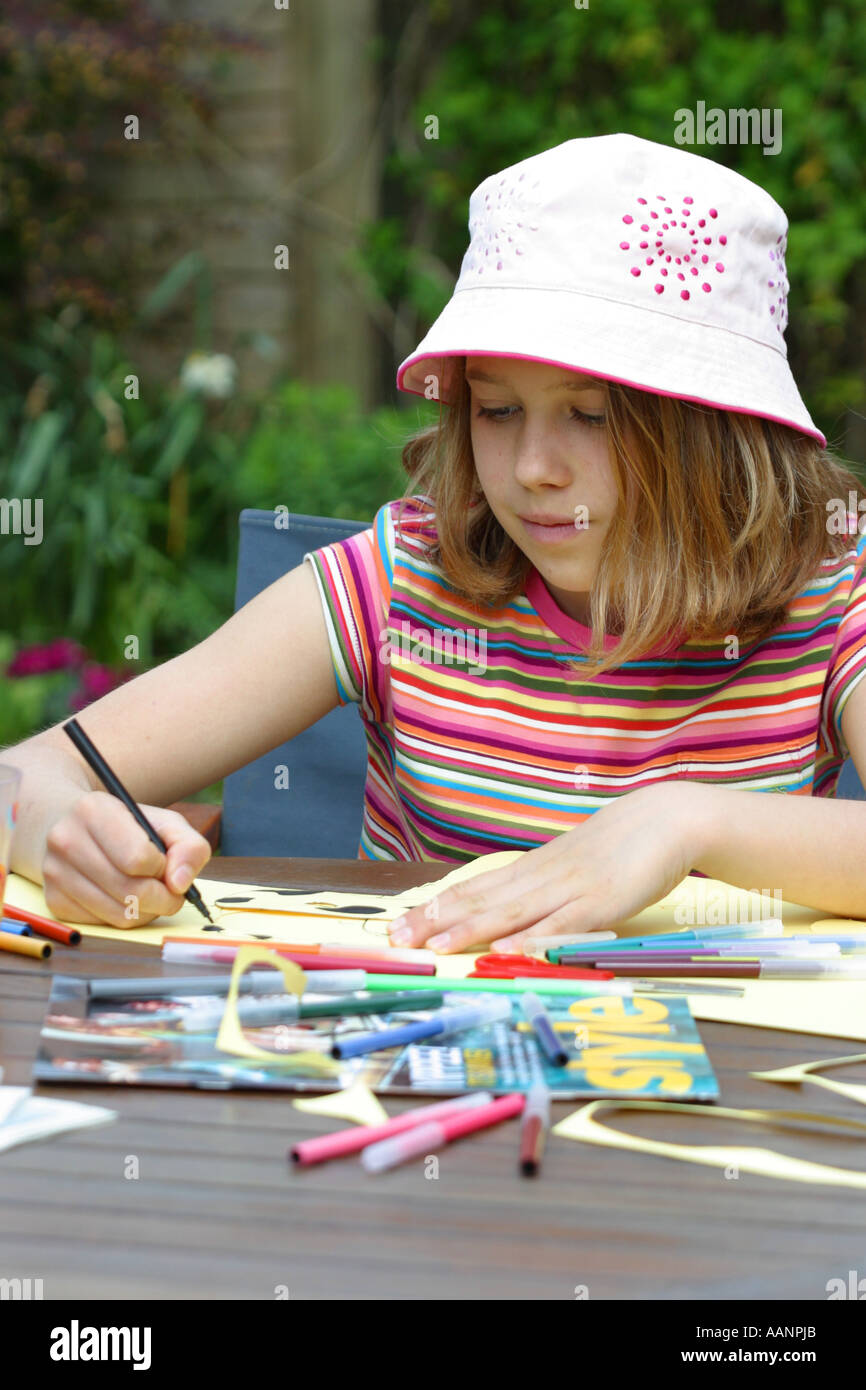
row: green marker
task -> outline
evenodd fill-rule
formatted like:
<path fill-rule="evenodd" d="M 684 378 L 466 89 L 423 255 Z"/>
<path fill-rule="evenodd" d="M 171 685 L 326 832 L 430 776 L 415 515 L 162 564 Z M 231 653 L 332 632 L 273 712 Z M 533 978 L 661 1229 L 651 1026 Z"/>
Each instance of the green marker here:
<path fill-rule="evenodd" d="M 539 977 L 534 979 L 460 978 L 448 979 L 441 976 L 435 976 L 437 987 L 448 993 L 461 991 L 491 993 L 520 994 L 530 990 L 542 994 L 552 994 L 579 997 L 597 997 L 602 994 L 631 995 L 633 986 L 633 981 L 606 981 L 596 984 L 574 980 Z M 391 975 L 379 975 L 368 972 L 363 989 L 370 991 L 393 991 L 395 977 Z M 400 976 L 400 991 L 415 989 L 430 989 L 430 977 Z"/>
<path fill-rule="evenodd" d="M 603 996 L 631 997 L 634 993 L 671 994 L 716 994 L 742 997 L 743 989 L 737 986 L 691 982 L 681 983 L 659 980 L 619 979 L 604 981 L 595 984 L 577 980 L 540 977 L 511 979 L 495 978 L 448 978 L 435 976 L 436 986 L 446 992 L 471 992 L 521 994 L 530 991 L 544 995 L 570 996 L 574 998 L 597 998 Z M 372 992 L 393 990 L 395 975 L 368 974 L 363 989 Z M 431 977 L 400 976 L 400 991 L 430 989 Z"/>

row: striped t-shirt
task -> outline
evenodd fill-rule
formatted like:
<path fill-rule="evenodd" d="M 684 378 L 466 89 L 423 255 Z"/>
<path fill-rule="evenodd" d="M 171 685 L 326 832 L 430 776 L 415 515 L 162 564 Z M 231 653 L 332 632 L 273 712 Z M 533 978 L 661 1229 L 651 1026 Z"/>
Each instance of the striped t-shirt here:
<path fill-rule="evenodd" d="M 496 609 L 478 610 L 460 596 L 428 555 L 437 524 L 429 497 L 405 498 L 398 530 L 398 501 L 381 507 L 370 529 L 306 554 L 320 585 L 340 703 L 358 703 L 367 738 L 368 759 L 360 859 L 462 862 L 483 854 L 537 847 L 587 817 L 613 797 L 661 780 L 682 779 L 756 790 L 832 797 L 847 750 L 839 723 L 845 702 L 866 672 L 866 536 L 853 533 L 847 555 L 823 561 L 818 577 L 789 605 L 787 622 L 769 637 L 733 658 L 723 642 L 675 642 L 587 681 L 579 668 L 591 631 L 562 612 L 533 567 L 521 596 Z M 607 649 L 620 640 L 608 634 Z"/>

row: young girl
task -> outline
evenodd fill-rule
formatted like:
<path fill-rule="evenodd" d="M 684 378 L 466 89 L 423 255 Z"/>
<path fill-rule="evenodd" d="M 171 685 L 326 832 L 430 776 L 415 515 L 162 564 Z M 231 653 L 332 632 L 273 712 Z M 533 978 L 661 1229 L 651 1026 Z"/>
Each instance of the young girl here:
<path fill-rule="evenodd" d="M 181 907 L 182 893 L 210 855 L 206 842 L 165 805 L 251 761 L 348 700 L 358 704 L 369 749 L 360 858 L 457 862 L 506 848 L 530 851 L 512 864 L 442 894 L 395 926 L 393 941 L 448 950 L 608 926 L 657 901 L 693 870 L 745 887 L 770 884 L 787 898 L 842 915 L 866 915 L 866 804 L 830 799 L 847 755 L 866 778 L 866 541 L 858 530 L 858 479 L 829 454 L 799 395 L 786 361 L 786 217 L 765 191 L 707 159 L 622 134 L 570 141 L 485 179 L 470 200 L 471 241 L 452 300 L 397 376 L 401 389 L 441 400 L 439 423 L 407 443 L 408 495 L 381 508 L 369 530 L 313 552 L 199 645 L 90 705 L 82 723 L 169 845 L 163 857 L 117 801 L 100 789 L 58 725 L 2 754 L 25 773 L 12 867 L 44 884 L 49 908 L 61 918 L 128 926 L 123 902 L 134 893 L 143 923 Z M 793 792 L 770 802 L 755 792 Z"/>

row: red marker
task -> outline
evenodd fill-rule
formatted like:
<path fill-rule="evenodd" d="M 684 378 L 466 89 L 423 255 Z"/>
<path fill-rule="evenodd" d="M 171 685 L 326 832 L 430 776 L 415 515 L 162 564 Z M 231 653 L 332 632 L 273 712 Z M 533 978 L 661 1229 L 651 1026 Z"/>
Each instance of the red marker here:
<path fill-rule="evenodd" d="M 438 1120 L 489 1104 L 493 1098 L 489 1092 L 474 1092 L 463 1096 L 414 1109 L 376 1126 L 353 1125 L 348 1129 L 298 1142 L 288 1151 L 292 1161 L 299 1166 L 307 1166 L 361 1151 L 372 1144 L 431 1121 Z"/>
<path fill-rule="evenodd" d="M 415 1157 L 424 1155 L 476 1130 L 488 1127 L 522 1113 L 526 1104 L 526 1095 L 514 1092 L 475 1109 L 437 1122 L 419 1124 L 403 1134 L 369 1145 L 361 1153 L 361 1163 L 365 1170 L 372 1173 L 383 1171 Z"/>
<path fill-rule="evenodd" d="M 68 945 L 78 945 L 81 940 L 81 933 L 77 930 L 43 917 L 27 909 L 16 908 L 7 903 L 3 905 L 3 915 L 13 920 L 27 923 L 33 930 L 38 935 L 52 939 Z"/>
<path fill-rule="evenodd" d="M 531 1088 L 527 1096 L 520 1137 L 519 1165 L 522 1176 L 535 1176 L 539 1171 L 550 1119 L 550 1092 L 544 1082 L 537 1082 Z"/>

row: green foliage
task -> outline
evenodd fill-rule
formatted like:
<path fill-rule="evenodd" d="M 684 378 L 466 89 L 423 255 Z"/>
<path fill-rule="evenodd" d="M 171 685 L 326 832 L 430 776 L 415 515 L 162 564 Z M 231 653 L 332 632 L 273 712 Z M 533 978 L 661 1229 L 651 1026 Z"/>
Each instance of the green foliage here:
<path fill-rule="evenodd" d="M 257 423 L 244 444 L 237 490 L 249 507 L 273 508 L 282 503 L 294 512 L 359 520 L 371 519 L 377 507 L 403 493 L 408 478 L 400 462 L 400 450 L 409 430 L 419 422 L 403 411 L 382 407 L 365 418 L 351 392 L 342 386 L 309 387 L 291 380 L 272 392 L 264 403 Z"/>
<path fill-rule="evenodd" d="M 857 0 L 833 0 L 826 6 L 805 4 L 805 0 L 768 0 L 747 6 L 700 0 L 610 0 L 578 10 L 567 0 L 478 0 L 470 8 L 460 0 L 440 0 L 412 79 L 403 84 L 414 95 L 395 134 L 388 166 L 387 217 L 367 239 L 367 264 L 403 323 L 412 316 L 418 338 L 430 324 L 430 286 L 422 275 L 432 247 L 455 276 L 467 243 L 468 194 L 487 175 L 568 139 L 623 131 L 674 146 L 675 111 L 705 107 L 782 109 L 783 139 L 781 153 L 765 156 L 757 145 L 693 146 L 694 152 L 726 164 L 765 188 L 784 208 L 792 226 L 786 262 L 792 285 L 787 343 L 795 378 L 829 439 L 838 438 L 844 409 L 866 410 L 866 328 L 866 181 L 862 177 L 863 131 L 866 126 L 866 8 Z M 439 120 L 439 140 L 424 139 L 424 118 L 432 112 Z M 452 285 L 439 279 L 434 314 L 444 306 Z M 406 7 L 385 0 L 392 25 Z M 439 43 L 442 56 L 430 67 L 426 49 Z M 404 248 L 397 263 L 382 254 L 394 246 Z"/>
<path fill-rule="evenodd" d="M 14 598 L 15 637 L 22 646 L 64 636 L 81 642 L 96 660 L 124 666 L 126 638 L 138 637 L 141 667 L 171 656 L 202 639 L 230 615 L 233 605 L 239 511 L 245 507 L 273 508 L 282 503 L 294 512 L 370 520 L 382 503 L 403 492 L 406 478 L 399 461 L 400 443 L 421 418 L 418 407 L 380 409 L 367 418 L 348 389 L 284 382 L 263 399 L 211 400 L 172 384 L 143 391 L 139 399 L 126 399 L 135 370 L 109 332 L 81 323 L 72 305 L 55 320 L 41 320 L 34 341 L 20 345 L 7 375 L 0 370 L 0 452 L 5 461 L 3 496 L 43 500 L 43 542 L 26 546 L 24 535 L 5 535 L 0 546 L 0 591 Z M 27 372 L 31 385 L 22 398 L 15 380 Z"/>

